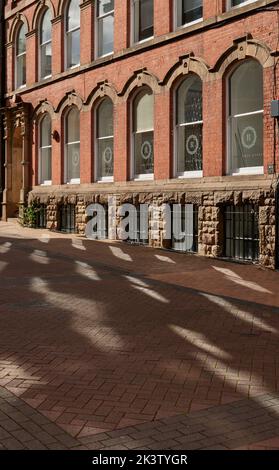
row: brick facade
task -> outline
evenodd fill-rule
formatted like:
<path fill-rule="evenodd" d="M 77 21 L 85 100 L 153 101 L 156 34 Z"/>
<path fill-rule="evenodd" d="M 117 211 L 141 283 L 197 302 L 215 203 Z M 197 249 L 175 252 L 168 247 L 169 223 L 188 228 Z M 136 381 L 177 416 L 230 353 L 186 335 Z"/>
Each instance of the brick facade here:
<path fill-rule="evenodd" d="M 276 260 L 276 234 L 275 195 L 278 165 L 278 146 L 276 142 L 274 121 L 270 116 L 270 101 L 278 97 L 275 78 L 278 74 L 277 62 L 278 30 L 277 12 L 271 10 L 279 2 L 268 0 L 251 2 L 232 10 L 226 10 L 226 1 L 203 0 L 203 21 L 174 30 L 174 0 L 154 0 L 154 38 L 140 44 L 131 45 L 131 6 L 129 0 L 115 0 L 114 54 L 108 57 L 95 58 L 95 1 L 81 0 L 81 37 L 80 66 L 70 70 L 64 70 L 64 12 L 67 2 L 55 0 L 35 1 L 6 1 L 6 55 L 7 59 L 5 124 L 7 144 L 16 122 L 15 116 L 22 110 L 20 126 L 24 141 L 25 183 L 22 188 L 20 202 L 36 200 L 47 205 L 48 229 L 57 228 L 57 207 L 68 200 L 78 205 L 76 228 L 82 234 L 84 230 L 86 205 L 93 200 L 107 203 L 108 197 L 115 196 L 118 202 L 148 201 L 159 205 L 163 202 L 187 202 L 199 205 L 199 253 L 208 256 L 224 256 L 224 234 L 223 207 L 229 204 L 253 203 L 259 207 L 260 263 L 274 268 Z M 262 65 L 264 85 L 264 175 L 227 176 L 227 77 L 236 63 L 253 57 Z M 181 78 L 196 73 L 203 82 L 203 178 L 175 179 L 173 163 L 174 159 L 173 128 L 174 89 Z M 131 100 L 142 85 L 149 87 L 154 95 L 154 180 L 142 182 L 133 181 L 130 176 L 130 160 Z M 110 96 L 114 106 L 114 183 L 96 183 L 94 156 L 95 108 L 104 96 Z M 76 105 L 80 111 L 80 185 L 63 184 L 64 116 L 71 105 Z M 53 129 L 59 138 L 52 141 L 52 186 L 38 186 L 38 121 L 45 111 L 51 115 Z M 39 24 L 42 12 L 49 7 L 52 17 L 52 77 L 40 81 L 38 74 L 38 46 Z M 26 38 L 27 70 L 26 87 L 15 90 L 15 72 L 14 67 L 15 41 L 19 22 L 26 24 L 27 32 Z M 9 215 L 9 187 L 4 190 L 4 217 Z M 7 173 L 12 152 L 6 145 Z M 271 164 L 273 169 L 271 175 L 269 170 Z"/>

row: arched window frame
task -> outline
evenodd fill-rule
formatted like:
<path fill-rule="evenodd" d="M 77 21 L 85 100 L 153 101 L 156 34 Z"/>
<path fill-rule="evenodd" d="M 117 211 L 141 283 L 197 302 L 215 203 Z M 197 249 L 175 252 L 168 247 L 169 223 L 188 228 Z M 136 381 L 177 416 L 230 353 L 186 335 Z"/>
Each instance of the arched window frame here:
<path fill-rule="evenodd" d="M 151 2 L 152 2 L 152 7 L 153 11 L 152 18 L 152 34 L 151 31 L 148 37 L 141 39 L 140 36 L 140 2 L 143 0 L 131 0 L 131 44 L 136 44 L 145 42 L 153 38 L 154 36 L 154 0 L 147 0 Z"/>
<path fill-rule="evenodd" d="M 80 113 L 79 109 L 75 106 L 70 106 L 65 113 L 64 118 L 64 182 L 67 184 L 80 184 Z M 79 177 L 77 177 L 71 178 L 69 174 L 69 147 L 74 145 L 78 145 L 79 151 Z M 69 141 L 68 135 L 69 133 L 68 123 L 68 119 L 69 115 L 74 109 L 78 114 L 79 120 L 79 140 L 73 141 Z"/>
<path fill-rule="evenodd" d="M 131 164 L 131 179 L 136 180 L 154 180 L 154 133 L 155 109 L 154 94 L 152 90 L 148 86 L 144 86 L 137 92 L 132 96 L 130 110 L 130 129 L 131 140 L 130 149 L 131 156 L 130 160 Z M 142 173 L 136 172 L 136 165 L 135 161 L 136 155 L 135 148 L 136 144 L 135 139 L 136 141 L 136 135 L 139 134 L 145 133 L 147 132 L 153 133 L 152 138 L 153 143 L 152 146 L 152 163 L 153 171 L 149 173 Z M 153 99 L 153 127 L 149 129 L 143 129 L 145 130 L 140 132 L 134 130 L 135 108 L 136 103 L 140 96 L 146 93 L 152 95 Z"/>
<path fill-rule="evenodd" d="M 19 25 L 16 36 L 15 45 L 15 87 L 18 88 L 22 88 L 26 86 L 26 35 L 27 31 L 26 26 L 22 21 Z M 24 51 L 20 53 L 18 52 L 19 46 L 19 39 L 21 31 L 25 32 L 24 36 L 25 38 L 24 42 L 25 46 L 25 50 Z M 24 77 L 20 82 L 19 77 L 19 62 L 20 62 L 23 57 L 23 64 L 21 64 L 22 69 L 21 73 L 22 77 Z"/>
<path fill-rule="evenodd" d="M 44 79 L 48 78 L 52 76 L 52 65 L 50 64 L 51 69 L 49 74 L 47 73 L 43 73 L 42 66 L 43 51 L 46 47 L 50 45 L 51 55 L 51 59 L 52 57 L 52 32 L 51 17 L 51 13 L 49 9 L 45 9 L 41 17 L 39 32 L 39 75 L 40 79 Z M 50 15 L 50 26 L 51 32 L 50 39 L 43 41 L 42 37 L 43 29 L 43 25 L 46 17 L 46 13 Z"/>
<path fill-rule="evenodd" d="M 231 115 L 230 109 L 231 107 L 231 94 L 230 81 L 233 75 L 239 67 L 248 62 L 255 62 L 262 67 L 260 63 L 255 59 L 249 58 L 236 63 L 226 78 L 226 92 L 227 96 L 226 99 L 227 103 L 226 120 L 227 153 L 227 160 L 226 164 L 227 168 L 227 174 L 235 176 L 241 175 L 258 174 L 264 174 L 264 164 L 262 161 L 262 165 L 255 166 L 237 167 L 234 168 L 232 155 L 231 144 L 232 146 L 231 137 L 231 118 L 239 118 L 247 116 L 252 116 L 261 115 L 263 120 L 264 110 L 264 94 L 263 97 L 263 104 L 262 109 L 252 112 L 243 113 L 235 115 Z M 263 134 L 262 136 L 262 153 L 263 151 Z M 263 74 L 263 67 L 262 72 Z"/>
<path fill-rule="evenodd" d="M 52 125 L 51 116 L 47 113 L 43 114 L 39 120 L 38 125 L 39 134 L 38 138 L 39 148 L 38 157 L 39 155 L 38 162 L 38 181 L 40 185 L 51 185 L 52 183 L 52 176 L 51 178 L 52 170 Z M 44 149 L 50 149 L 50 178 L 45 178 L 43 177 L 42 168 L 43 168 L 42 161 L 43 156 L 42 154 Z M 50 141 L 49 145 L 42 145 L 42 128 L 44 121 L 48 118 L 50 122 Z"/>
<path fill-rule="evenodd" d="M 173 94 L 173 111 L 174 109 L 173 118 L 174 139 L 173 143 L 174 157 L 174 177 L 181 178 L 198 178 L 203 176 L 203 170 L 194 170 L 179 172 L 178 169 L 179 152 L 178 139 L 178 132 L 181 127 L 190 127 L 195 125 L 201 127 L 201 132 L 202 136 L 201 140 L 203 145 L 203 105 L 202 108 L 202 119 L 195 121 L 191 121 L 183 123 L 178 123 L 178 115 L 179 111 L 178 106 L 178 93 L 180 88 L 183 84 L 185 82 L 193 77 L 194 77 L 200 80 L 202 88 L 202 106 L 203 104 L 203 84 L 201 79 L 198 75 L 194 74 L 190 74 L 185 78 L 181 79 L 175 87 Z M 202 153 L 202 166 L 203 164 L 203 151 Z"/>
<path fill-rule="evenodd" d="M 65 36 L 64 34 L 65 40 L 64 50 L 65 56 L 65 69 L 68 70 L 80 66 L 80 48 L 79 51 L 79 60 L 77 64 L 71 65 L 69 58 L 70 51 L 72 55 L 72 45 L 70 49 L 69 42 L 70 44 L 70 39 L 73 35 L 75 32 L 79 31 L 79 47 L 80 45 L 80 10 L 79 13 L 79 25 L 73 28 L 69 28 L 68 24 L 69 20 L 69 13 L 72 2 L 77 1 L 79 8 L 79 4 L 78 0 L 69 0 L 67 4 L 66 5 L 64 17 L 65 31 Z"/>
<path fill-rule="evenodd" d="M 95 151 L 95 173 L 96 177 L 95 180 L 101 182 L 113 182 L 114 178 L 114 172 L 109 176 L 100 176 L 100 161 L 99 142 L 102 140 L 112 139 L 113 151 L 114 149 L 114 108 L 113 111 L 113 134 L 110 136 L 106 136 L 100 137 L 98 132 L 99 126 L 99 118 L 100 120 L 99 112 L 101 107 L 107 99 L 109 100 L 113 109 L 113 103 L 111 99 L 107 96 L 101 100 L 98 104 L 95 110 L 94 115 L 94 122 L 96 123 L 95 128 L 95 143 L 94 147 Z M 112 156 L 112 166 L 114 163 L 114 150 Z"/>

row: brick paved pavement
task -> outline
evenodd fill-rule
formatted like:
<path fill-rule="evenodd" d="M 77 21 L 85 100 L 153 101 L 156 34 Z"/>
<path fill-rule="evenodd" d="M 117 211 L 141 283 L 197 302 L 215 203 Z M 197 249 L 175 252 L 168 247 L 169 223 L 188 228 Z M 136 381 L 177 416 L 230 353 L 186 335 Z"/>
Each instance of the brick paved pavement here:
<path fill-rule="evenodd" d="M 127 429 L 154 424 L 168 428 L 178 420 L 191 418 L 196 413 L 210 413 L 207 418 L 209 422 L 233 404 L 241 406 L 248 401 L 263 420 L 269 407 L 263 398 L 278 390 L 279 306 L 278 274 L 253 266 L 241 265 L 116 243 L 94 242 L 60 234 L 51 234 L 46 231 L 23 229 L 13 223 L 0 223 L 0 270 L 1 274 L 0 315 L 1 338 L 0 343 L 0 385 L 35 412 L 49 420 L 68 436 L 75 438 L 76 446 L 85 445 L 84 438 L 94 447 L 92 439 L 99 444 L 105 435 L 114 440 L 114 431 L 128 437 Z M 260 428 L 264 435 L 254 432 L 259 424 L 243 423 L 238 415 L 233 430 L 240 433 L 232 445 L 237 447 L 276 448 L 277 420 L 273 430 Z M 194 426 L 190 432 L 200 447 L 227 446 L 225 442 L 196 430 Z M 173 439 L 172 448 L 190 446 L 179 429 L 170 430 L 181 434 L 182 443 L 170 436 L 159 442 L 160 447 Z M 224 422 L 217 418 L 217 431 L 223 430 Z M 150 437 L 148 442 L 156 447 L 156 439 Z M 276 420 L 276 399 L 272 419 Z M 137 442 L 138 447 L 149 444 Z M 270 421 L 261 421 L 266 427 Z"/>

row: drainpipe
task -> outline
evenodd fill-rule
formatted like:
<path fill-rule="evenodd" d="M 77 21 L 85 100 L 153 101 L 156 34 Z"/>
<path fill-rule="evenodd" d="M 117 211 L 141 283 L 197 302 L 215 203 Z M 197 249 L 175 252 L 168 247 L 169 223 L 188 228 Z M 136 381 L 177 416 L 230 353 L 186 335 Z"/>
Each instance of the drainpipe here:
<path fill-rule="evenodd" d="M 3 108 L 5 105 L 5 98 L 4 100 L 5 90 L 6 73 L 5 64 L 5 27 L 4 16 L 5 2 L 4 0 L 0 0 L 0 108 Z M 4 181 L 5 174 L 4 170 L 5 154 L 4 129 L 3 116 L 0 116 L 0 219 L 2 216 L 2 211 L 3 191 L 5 184 L 5 179 Z"/>

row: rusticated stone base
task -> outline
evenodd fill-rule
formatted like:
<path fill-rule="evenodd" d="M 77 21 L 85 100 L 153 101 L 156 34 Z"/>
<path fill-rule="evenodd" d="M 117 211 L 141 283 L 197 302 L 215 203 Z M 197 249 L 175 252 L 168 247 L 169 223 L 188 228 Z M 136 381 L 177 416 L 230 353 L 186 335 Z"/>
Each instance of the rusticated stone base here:
<path fill-rule="evenodd" d="M 51 230 L 59 230 L 59 207 L 64 204 L 74 204 L 76 208 L 76 234 L 84 235 L 87 221 L 86 208 L 90 203 L 98 203 L 104 206 L 118 208 L 126 202 L 134 205 L 147 204 L 153 208 L 153 214 L 157 214 L 152 223 L 150 221 L 149 234 L 157 230 L 157 238 L 150 237 L 150 246 L 161 248 L 170 248 L 171 242 L 164 237 L 166 227 L 163 206 L 167 203 L 194 204 L 198 209 L 198 253 L 203 256 L 214 257 L 220 257 L 224 256 L 225 235 L 224 230 L 224 207 L 230 205 L 253 204 L 259 208 L 259 264 L 274 269 L 276 257 L 275 249 L 276 241 L 276 230 L 275 197 L 273 188 L 266 190 L 231 190 L 225 191 L 221 190 L 200 192 L 201 191 L 182 191 L 150 192 L 146 191 L 130 192 L 125 191 L 113 193 L 99 192 L 77 192 L 66 190 L 53 191 L 48 194 L 34 190 L 29 193 L 29 203 L 34 200 L 47 206 L 47 228 Z M 117 239 L 117 230 L 109 232 L 109 239 Z M 121 218 L 118 214 L 116 218 L 116 228 L 120 225 Z"/>

